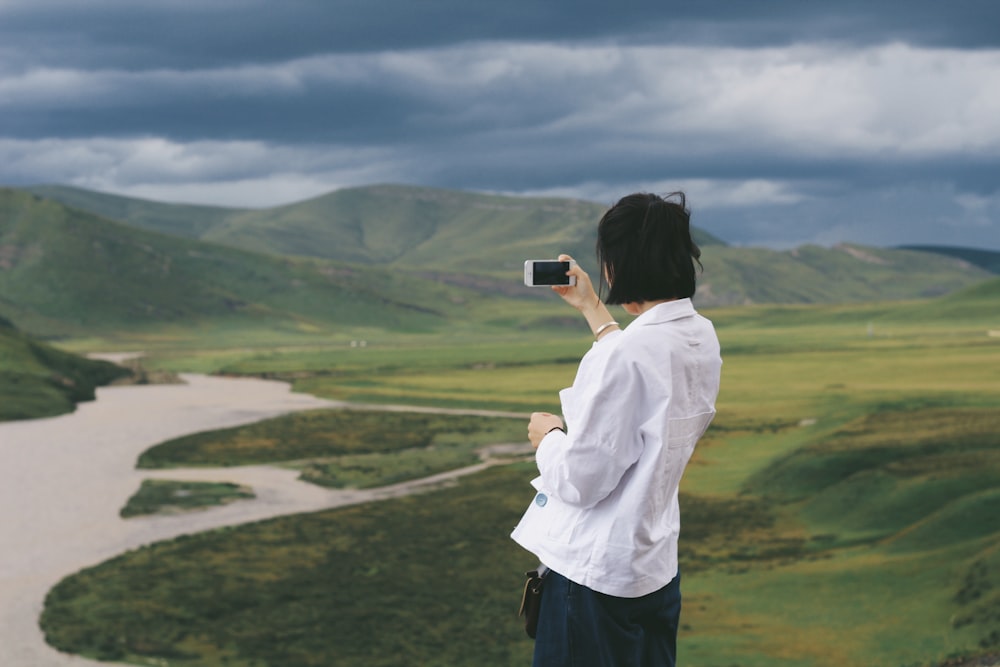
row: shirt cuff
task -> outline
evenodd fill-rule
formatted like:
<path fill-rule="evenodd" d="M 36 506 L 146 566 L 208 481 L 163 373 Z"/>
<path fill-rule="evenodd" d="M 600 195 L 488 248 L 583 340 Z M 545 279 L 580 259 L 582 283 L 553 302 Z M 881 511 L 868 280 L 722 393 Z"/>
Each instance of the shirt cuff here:
<path fill-rule="evenodd" d="M 536 463 L 540 472 L 546 463 L 551 463 L 554 459 L 558 457 L 559 446 L 564 439 L 568 437 L 566 433 L 560 429 L 553 429 L 544 436 L 540 442 L 536 450 Z"/>

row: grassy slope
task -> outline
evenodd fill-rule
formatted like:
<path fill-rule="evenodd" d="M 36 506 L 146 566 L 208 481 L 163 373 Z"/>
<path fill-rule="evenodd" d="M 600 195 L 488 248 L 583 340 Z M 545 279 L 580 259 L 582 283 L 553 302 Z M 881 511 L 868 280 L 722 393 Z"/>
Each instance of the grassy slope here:
<path fill-rule="evenodd" d="M 926 317 L 913 321 L 910 304 L 843 307 L 753 307 L 714 312 L 726 359 L 718 416 L 683 480 L 685 600 L 680 651 L 686 664 L 927 666 L 949 655 L 997 650 L 996 619 L 1000 613 L 999 468 L 1000 342 L 985 333 L 1000 326 L 995 292 L 974 290 L 960 296 L 920 305 Z M 419 497 L 277 520 L 176 540 L 134 552 L 69 578 L 50 594 L 43 621 L 49 640 L 59 647 L 109 658 L 190 655 L 192 665 L 230 664 L 524 665 L 530 652 L 513 616 L 520 571 L 534 564 L 506 536 L 526 503 L 532 468 L 515 465 L 463 480 L 455 487 Z M 540 392 L 555 392 L 573 371 L 533 373 L 558 346 L 524 358 L 526 366 L 507 363 L 525 350 L 471 346 L 454 351 L 457 361 L 412 349 L 396 351 L 396 371 L 369 374 L 374 388 L 396 386 L 408 358 L 427 377 L 467 369 L 470 375 L 450 376 L 456 390 L 463 384 L 473 398 L 482 384 L 492 387 L 498 401 L 518 400 L 519 388 L 490 378 L 530 376 Z M 318 368 L 324 352 L 291 354 L 291 366 Z M 935 309 L 973 303 L 963 320 Z M 371 370 L 390 366 L 390 351 L 376 352 Z M 257 361 L 281 369 L 281 357 Z"/>
<path fill-rule="evenodd" d="M 754 308 L 716 313 L 726 358 L 719 422 L 686 478 L 687 488 L 709 493 L 767 500 L 787 539 L 800 538 L 804 557 L 784 559 L 763 567 L 755 561 L 700 577 L 687 590 L 708 604 L 688 616 L 693 634 L 688 644 L 694 662 L 712 662 L 720 653 L 744 665 L 927 665 L 948 655 L 997 649 L 997 637 L 992 638 L 998 598 L 982 594 L 974 605 L 964 583 L 984 566 L 988 573 L 971 585 L 983 594 L 999 571 L 1000 529 L 989 526 L 992 499 L 978 495 L 1000 481 L 989 477 L 1000 444 L 995 437 L 1000 401 L 1000 345 L 986 333 L 999 324 L 998 292 L 985 299 L 978 289 L 963 294 L 918 304 L 817 308 Z M 919 535 L 919 526 L 947 525 L 963 512 L 966 520 L 941 539 L 904 550 L 897 548 L 906 535 Z"/>
<path fill-rule="evenodd" d="M 1000 329 L 1000 318 L 994 318 L 992 322 L 988 319 L 991 313 L 996 313 L 997 304 L 1000 299 L 1000 277 L 990 280 L 984 281 L 959 291 L 953 295 L 926 303 L 913 304 L 905 308 L 901 308 L 893 315 L 894 319 L 901 321 L 956 321 L 984 319 L 994 329 Z"/>
<path fill-rule="evenodd" d="M 78 401 L 93 400 L 95 387 L 108 383 L 116 378 L 128 375 L 128 371 L 108 362 L 86 359 L 57 349 L 29 337 L 18 331 L 8 322 L 0 318 L 0 421 L 51 416 L 72 411 Z"/>
<path fill-rule="evenodd" d="M 404 331 L 440 325 L 463 298 L 461 290 L 395 272 L 326 262 L 261 255 L 137 229 L 13 190 L 0 189 L 0 310 L 24 328 L 49 334 L 87 333 L 178 324 L 190 327 L 213 321 L 228 321 L 247 327 L 296 329 L 320 325 L 367 326 Z"/>
<path fill-rule="evenodd" d="M 521 198 L 402 186 L 384 185 L 345 189 L 292 205 L 260 210 L 209 209 L 131 200 L 79 190 L 50 187 L 33 191 L 129 222 L 207 239 L 260 252 L 316 256 L 416 270 L 445 282 L 481 289 L 489 294 L 526 295 L 518 281 L 524 258 L 547 257 L 566 250 L 588 268 L 593 269 L 595 227 L 606 206 L 577 200 Z M 751 248 L 731 248 L 702 230 L 695 230 L 696 239 L 705 249 L 705 272 L 700 303 L 707 306 L 747 303 L 819 303 L 925 297 L 949 292 L 988 277 L 989 272 L 956 258 L 913 251 L 876 249 L 845 246 L 834 248 L 805 247 L 785 252 Z"/>
<path fill-rule="evenodd" d="M 805 246 L 789 251 L 776 251 L 760 248 L 714 248 L 704 259 L 706 267 L 702 277 L 698 302 L 707 307 L 739 303 L 835 303 L 891 300 L 932 297 L 949 293 L 990 277 L 989 273 L 952 258 L 913 251 L 870 248 L 851 245 L 831 247 Z"/>
<path fill-rule="evenodd" d="M 947 246 L 915 246 L 902 246 L 902 248 L 917 251 L 952 257 L 968 262 L 996 274 L 1000 274 L 1000 250 L 993 250 L 974 248 Z"/>
<path fill-rule="evenodd" d="M 406 186 L 382 185 L 343 189 L 305 201 L 268 209 L 225 209 L 157 203 L 60 186 L 42 186 L 28 189 L 36 194 L 108 217 L 151 229 L 214 241 L 259 252 L 321 257 L 356 262 L 478 273 L 517 270 L 526 257 L 548 257 L 565 248 L 582 257 L 593 256 L 595 225 L 606 206 L 577 200 L 512 197 Z M 697 241 L 704 245 L 721 245 L 721 241 L 700 229 L 695 231 Z"/>
<path fill-rule="evenodd" d="M 52 185 L 41 185 L 24 189 L 29 192 L 79 210 L 87 211 L 99 216 L 118 221 L 126 221 L 132 225 L 149 230 L 195 239 L 199 238 L 214 226 L 240 211 L 236 209 L 217 207 L 176 204 L 166 205 L 142 199 L 120 196 L 75 187 Z"/>
<path fill-rule="evenodd" d="M 774 460 L 746 480 L 742 497 L 767 498 L 778 525 L 784 525 L 784 549 L 768 559 L 767 542 L 752 543 L 745 563 L 723 567 L 699 578 L 687 591 L 709 603 L 710 612 L 689 614 L 691 655 L 704 661 L 721 653 L 744 658 L 740 664 L 755 665 L 927 665 L 951 655 L 1000 650 L 995 621 L 1000 611 L 1000 524 L 997 520 L 1000 482 L 1000 446 L 995 435 L 1000 425 L 997 395 L 989 408 L 915 409 L 873 413 L 839 426 L 834 432 Z"/>

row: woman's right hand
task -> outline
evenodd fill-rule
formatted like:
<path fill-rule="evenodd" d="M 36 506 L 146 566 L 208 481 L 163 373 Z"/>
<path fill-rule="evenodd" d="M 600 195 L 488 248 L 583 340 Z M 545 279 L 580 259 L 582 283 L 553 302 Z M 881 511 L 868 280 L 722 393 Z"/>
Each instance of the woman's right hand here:
<path fill-rule="evenodd" d="M 601 303 L 589 276 L 578 264 L 573 263 L 567 273 L 576 278 L 576 284 L 569 286 L 553 286 L 552 289 L 570 305 L 582 312 L 597 306 Z M 572 257 L 566 254 L 562 254 L 557 258 L 561 261 L 571 261 Z"/>

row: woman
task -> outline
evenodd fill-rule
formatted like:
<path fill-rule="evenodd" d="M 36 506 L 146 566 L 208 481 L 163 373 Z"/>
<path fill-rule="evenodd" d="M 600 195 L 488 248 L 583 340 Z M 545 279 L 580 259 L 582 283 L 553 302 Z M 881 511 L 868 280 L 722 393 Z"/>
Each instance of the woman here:
<path fill-rule="evenodd" d="M 678 485 L 694 447 L 714 416 L 721 366 L 719 343 L 711 323 L 696 312 L 690 299 L 695 289 L 695 265 L 701 253 L 690 235 L 689 216 L 683 192 L 664 197 L 638 193 L 623 198 L 604 215 L 598 226 L 597 259 L 609 289 L 605 303 L 621 305 L 635 320 L 624 330 L 613 320 L 585 271 L 573 265 L 574 286 L 552 287 L 565 301 L 583 314 L 597 340 L 582 360 L 572 386 L 559 392 L 566 425 L 558 415 L 533 413 L 528 428 L 540 475 L 532 483 L 538 493 L 511 536 L 550 569 L 544 581 L 534 656 L 535 667 L 614 667 L 675 665 L 680 605 L 680 580 L 677 558 L 679 528 Z"/>

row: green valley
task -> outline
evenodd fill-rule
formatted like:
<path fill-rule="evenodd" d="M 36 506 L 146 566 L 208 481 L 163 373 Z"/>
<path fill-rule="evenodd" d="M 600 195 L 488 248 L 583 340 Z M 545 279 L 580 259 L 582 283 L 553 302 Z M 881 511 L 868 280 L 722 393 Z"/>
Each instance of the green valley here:
<path fill-rule="evenodd" d="M 220 467 L 218 482 L 147 481 L 121 511 L 130 516 L 249 501 L 254 490 L 224 481 L 228 466 L 278 465 L 328 489 L 370 489 L 474 464 L 493 445 L 511 445 L 484 470 L 408 496 L 220 529 L 141 547 L 67 577 L 48 595 L 41 621 L 47 641 L 62 651 L 133 664 L 220 667 L 336 665 L 524 665 L 532 649 L 515 617 L 522 572 L 536 565 L 507 536 L 531 496 L 534 465 L 523 457 L 524 418 L 416 413 L 406 407 L 509 411 L 553 410 L 592 340 L 584 324 L 550 292 L 521 286 L 521 261 L 569 250 L 586 266 L 593 261 L 593 227 L 603 207 L 585 201 L 519 198 L 375 185 L 263 211 L 163 204 L 59 187 L 0 192 L 0 419 L 63 413 L 126 370 L 78 356 L 90 351 L 140 351 L 149 371 L 209 373 L 285 380 L 298 391 L 355 404 L 351 409 L 323 409 L 172 439 L 151 447 L 136 461 L 138 468 Z M 682 486 L 685 608 L 679 653 L 685 665 L 931 667 L 1000 652 L 1000 476 L 1000 285 L 993 251 L 805 246 L 785 251 L 732 247 L 700 230 L 704 267 L 695 304 L 715 322 L 724 351 L 723 386 L 716 419 L 694 456 Z"/>
<path fill-rule="evenodd" d="M 58 186 L 38 186 L 30 193 L 136 227 L 258 253 L 348 262 L 358 270 L 363 266 L 380 267 L 392 273 L 475 290 L 480 298 L 531 299 L 535 294 L 519 285 L 523 259 L 549 257 L 566 251 L 587 267 L 593 264 L 596 224 L 607 206 L 578 200 L 525 198 L 393 185 L 379 185 L 341 190 L 309 200 L 269 209 L 226 209 L 159 203 Z M 711 307 L 747 303 L 834 303 L 936 296 L 967 286 L 992 275 L 986 258 L 998 255 L 985 250 L 979 263 L 941 253 L 842 245 L 830 248 L 807 246 L 786 251 L 731 247 L 705 230 L 694 227 L 695 240 L 706 250 L 699 303 Z"/>
<path fill-rule="evenodd" d="M 682 661 L 693 665 L 926 667 L 1000 651 L 995 621 L 1000 613 L 1000 476 L 1000 278 L 946 297 L 926 301 L 828 306 L 750 306 L 706 311 L 718 327 L 725 363 L 717 419 L 702 442 L 682 484 L 685 608 L 679 648 Z M 521 573 L 535 564 L 507 536 L 531 495 L 532 463 L 513 461 L 417 496 L 227 528 L 145 547 L 69 577 L 50 593 L 43 618 L 47 639 L 59 648 L 103 659 L 181 665 L 522 665 L 532 650 L 515 617 Z M 578 330 L 533 349 L 529 342 L 452 338 L 450 346 L 343 347 L 162 357 L 162 364 L 286 377 L 317 395 L 433 405 L 549 407 L 556 391 L 569 383 L 588 337 Z M 423 450 L 429 457 L 414 465 L 399 458 L 393 473 L 421 476 L 436 456 L 447 462 L 463 439 L 410 442 L 413 427 L 363 411 L 306 414 L 167 442 L 147 452 L 163 465 L 271 461 L 297 465 L 343 458 L 344 468 L 385 466 L 397 452 Z M 462 417 L 443 417 L 417 432 L 463 433 Z M 310 451 L 277 444 L 284 432 Z M 366 484 L 363 478 L 341 477 L 334 485 Z M 474 442 L 509 439 L 502 430 Z"/>

